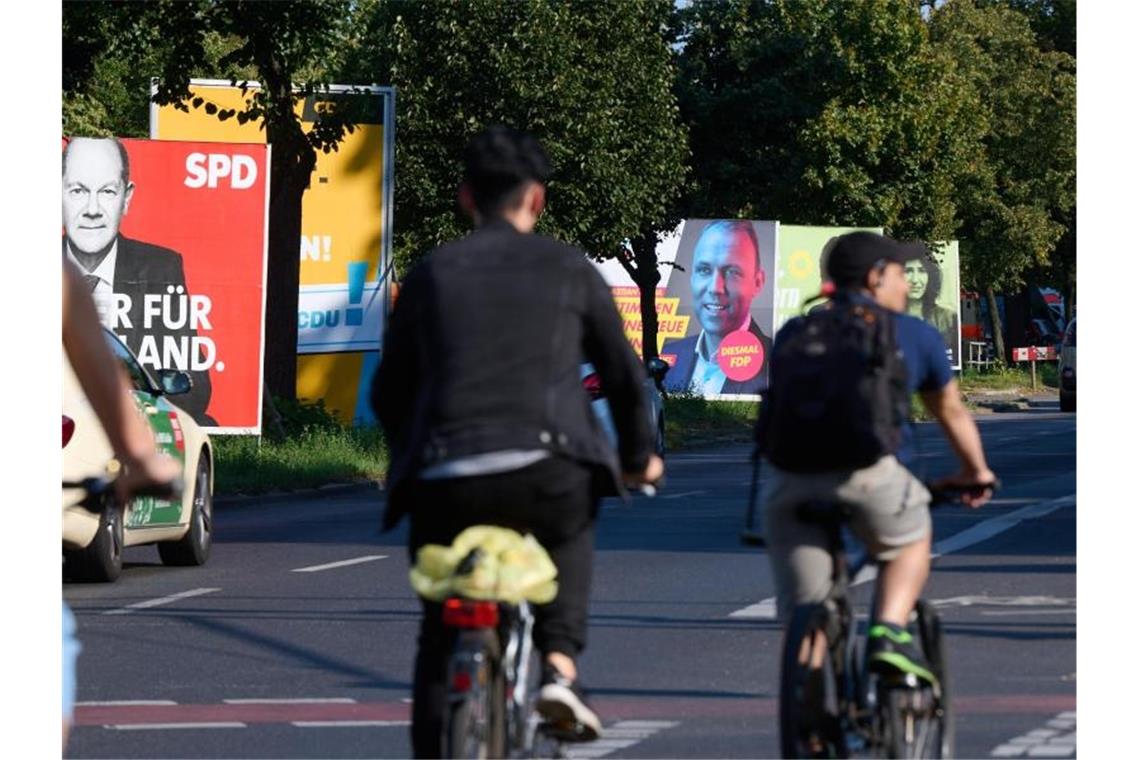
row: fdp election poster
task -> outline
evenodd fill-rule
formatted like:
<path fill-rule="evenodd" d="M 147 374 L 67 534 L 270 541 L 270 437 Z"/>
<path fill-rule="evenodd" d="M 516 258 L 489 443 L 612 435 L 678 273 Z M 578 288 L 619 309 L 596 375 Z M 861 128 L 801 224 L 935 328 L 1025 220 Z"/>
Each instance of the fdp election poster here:
<path fill-rule="evenodd" d="M 394 142 L 394 89 L 333 85 L 327 93 L 298 102 L 297 110 L 304 123 L 311 123 L 324 111 L 350 101 L 357 118 L 354 131 L 345 135 L 335 152 L 318 154 L 310 185 L 303 198 L 302 236 L 297 249 L 301 264 L 298 312 L 298 396 L 322 400 L 345 421 L 373 421 L 368 402 L 368 386 L 376 366 L 388 301 L 388 265 L 390 261 Z M 151 136 L 155 138 L 266 142 L 259 120 L 240 124 L 233 118 L 223 121 L 205 111 L 205 104 L 242 111 L 248 95 L 227 81 L 193 80 L 189 90 L 203 101 L 203 107 L 183 112 L 171 106 L 151 106 Z"/>
<path fill-rule="evenodd" d="M 777 222 L 734 219 L 688 219 L 682 224 L 675 262 L 679 270 L 669 280 L 666 297 L 677 299 L 676 316 L 688 320 L 664 341 L 660 356 L 672 366 L 664 381 L 667 388 L 690 390 L 707 398 L 755 398 L 766 385 L 768 361 L 774 329 L 774 305 Z"/>
<path fill-rule="evenodd" d="M 176 369 L 189 372 L 193 383 L 190 393 L 171 399 L 212 432 L 251 433 L 260 431 L 270 148 L 264 145 L 76 137 L 63 141 L 63 253 L 78 264 L 90 286 L 103 324 L 123 340 L 149 370 Z"/>
<path fill-rule="evenodd" d="M 668 389 L 690 391 L 707 398 L 755 399 L 766 382 L 767 359 L 773 333 L 777 223 L 764 221 L 689 219 L 658 243 L 657 256 L 661 280 L 656 295 L 658 354 L 672 366 L 664 382 Z M 642 355 L 642 329 L 639 290 L 618 262 L 611 259 L 595 264 L 612 290 L 630 344 Z"/>

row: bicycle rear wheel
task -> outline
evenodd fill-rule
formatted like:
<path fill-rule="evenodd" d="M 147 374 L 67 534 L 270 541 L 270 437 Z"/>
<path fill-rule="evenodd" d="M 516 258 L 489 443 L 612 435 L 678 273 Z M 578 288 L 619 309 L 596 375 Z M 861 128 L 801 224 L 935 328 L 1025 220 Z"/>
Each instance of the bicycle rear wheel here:
<path fill-rule="evenodd" d="M 461 633 L 449 666 L 450 692 L 444 727 L 444 756 L 448 758 L 482 759 L 503 757 L 505 753 L 505 686 L 497 637 L 492 629 Z"/>
<path fill-rule="evenodd" d="M 942 638 L 940 620 L 936 612 L 924 601 L 918 601 L 913 619 L 923 653 L 939 681 L 938 685 L 906 683 L 902 678 L 882 682 L 878 702 L 878 722 L 881 756 L 891 758 L 946 758 L 954 756 L 954 731 L 945 654 Z"/>
<path fill-rule="evenodd" d="M 779 701 L 779 723 L 782 756 L 786 758 L 847 757 L 848 752 L 839 717 L 839 695 L 838 676 L 832 652 L 844 650 L 837 638 L 844 636 L 827 606 L 817 604 L 798 607 L 786 631 L 783 648 Z M 825 645 L 825 653 L 817 668 L 811 664 L 813 648 Z"/>

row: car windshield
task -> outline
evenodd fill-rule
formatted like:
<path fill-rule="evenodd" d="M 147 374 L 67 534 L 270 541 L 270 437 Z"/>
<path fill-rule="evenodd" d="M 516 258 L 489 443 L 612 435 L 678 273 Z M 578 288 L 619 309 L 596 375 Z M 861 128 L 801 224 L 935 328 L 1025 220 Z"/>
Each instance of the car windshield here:
<path fill-rule="evenodd" d="M 114 354 L 123 364 L 127 370 L 133 386 L 136 390 L 153 393 L 157 387 L 155 381 L 132 353 L 118 338 L 108 331 L 104 330 L 104 334 L 108 344 Z"/>
<path fill-rule="evenodd" d="M 1076 320 L 1074 319 L 1070 324 L 1066 332 L 1064 342 L 1066 346 L 1076 347 L 1077 343 L 1077 335 Z"/>

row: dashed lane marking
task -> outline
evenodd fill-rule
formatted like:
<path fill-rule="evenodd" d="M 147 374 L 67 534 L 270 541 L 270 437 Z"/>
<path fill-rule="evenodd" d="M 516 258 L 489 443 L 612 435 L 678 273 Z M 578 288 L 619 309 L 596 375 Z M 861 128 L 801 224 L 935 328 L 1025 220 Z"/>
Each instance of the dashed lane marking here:
<path fill-rule="evenodd" d="M 1035 758 L 1039 757 L 1060 758 L 1069 758 L 1076 757 L 1076 712 L 1065 712 L 1059 714 L 1043 727 L 1014 738 L 992 750 L 990 756 L 1004 758 L 1022 757 Z"/>
<path fill-rule="evenodd" d="M 955 552 L 989 539 L 1012 528 L 1023 521 L 1041 517 L 1062 508 L 1076 506 L 1076 494 L 1070 495 L 1032 505 L 985 520 L 963 531 L 935 544 L 932 548 L 932 559 Z M 774 596 L 730 613 L 729 618 L 773 619 L 777 616 Z M 860 585 L 875 579 L 877 575 L 877 566 L 867 564 L 852 580 L 848 587 Z"/>
<path fill-rule="evenodd" d="M 108 700 L 106 701 L 86 701 L 76 702 L 76 707 L 95 707 L 118 706 L 168 705 L 174 705 L 178 703 L 170 700 Z"/>
<path fill-rule="evenodd" d="M 184 599 L 220 591 L 220 588 L 200 588 L 174 594 L 164 597 L 143 601 L 120 608 L 103 612 L 102 615 L 120 615 L 129 614 L 139 610 L 170 604 Z"/>
<path fill-rule="evenodd" d="M 695 490 L 674 494 L 670 494 L 659 497 L 662 499 L 677 499 L 706 493 L 706 490 Z"/>
<path fill-rule="evenodd" d="M 233 728 L 247 728 L 246 724 L 238 722 L 206 722 L 201 723 L 153 723 L 108 725 L 104 728 L 119 730 L 159 730 L 182 729 L 210 729 Z"/>
<path fill-rule="evenodd" d="M 341 727 L 387 727 L 410 726 L 412 721 L 402 720 L 393 720 L 389 721 L 381 720 L 372 721 L 364 720 L 359 721 L 292 721 L 291 725 L 304 728 L 317 728 L 328 727 L 332 728 Z"/>
<path fill-rule="evenodd" d="M 270 699 L 246 698 L 248 699 L 224 699 L 223 703 L 236 705 L 247 704 L 255 705 L 290 704 L 355 704 L 356 700 L 349 698 L 294 698 L 280 699 L 276 698 Z"/>
<path fill-rule="evenodd" d="M 319 565 L 293 569 L 292 572 L 316 572 L 370 562 L 387 558 L 388 555 L 371 555 L 351 559 Z"/>
<path fill-rule="evenodd" d="M 621 721 L 603 729 L 602 738 L 579 746 L 573 746 L 567 749 L 566 754 L 571 760 L 603 757 L 619 750 L 631 747 L 661 731 L 678 726 L 679 722 L 671 721 L 632 720 Z"/>

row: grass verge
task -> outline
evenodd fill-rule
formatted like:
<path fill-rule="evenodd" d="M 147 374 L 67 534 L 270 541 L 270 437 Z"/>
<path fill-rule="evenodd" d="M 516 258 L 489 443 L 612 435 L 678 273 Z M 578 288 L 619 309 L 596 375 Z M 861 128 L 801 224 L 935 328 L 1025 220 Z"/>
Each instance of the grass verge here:
<path fill-rule="evenodd" d="M 320 404 L 286 404 L 278 401 L 278 410 L 282 417 L 286 435 L 284 440 L 276 441 L 255 436 L 213 436 L 216 463 L 215 492 L 220 495 L 240 493 L 251 494 L 316 487 L 324 484 L 382 478 L 387 466 L 387 451 L 379 429 L 346 427 Z"/>
<path fill-rule="evenodd" d="M 671 392 L 665 397 L 666 441 L 666 451 L 673 451 L 710 444 L 748 442 L 752 440 L 753 430 L 758 409 L 758 401 L 733 401 L 707 400 L 690 392 Z"/>
<path fill-rule="evenodd" d="M 960 378 L 960 386 L 964 393 L 1001 391 L 1024 394 L 1033 394 L 1031 371 L 1028 364 L 1021 364 L 1016 366 L 1000 367 L 985 371 L 980 371 L 969 369 L 963 371 Z M 1037 362 L 1037 393 L 1047 393 L 1059 389 L 1058 364 L 1052 361 Z"/>

